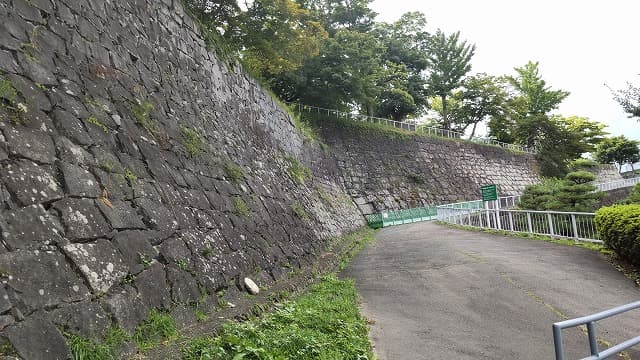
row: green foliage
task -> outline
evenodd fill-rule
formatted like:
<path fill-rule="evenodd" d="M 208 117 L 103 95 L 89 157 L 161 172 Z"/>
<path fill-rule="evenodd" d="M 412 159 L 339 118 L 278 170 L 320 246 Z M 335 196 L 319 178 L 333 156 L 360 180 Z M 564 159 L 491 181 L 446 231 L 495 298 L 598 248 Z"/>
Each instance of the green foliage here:
<path fill-rule="evenodd" d="M 320 143 L 320 137 L 316 128 L 313 127 L 310 123 L 303 119 L 300 114 L 291 114 L 294 121 L 295 128 L 299 130 L 307 141 L 313 144 L 316 143 Z"/>
<path fill-rule="evenodd" d="M 9 113 L 9 118 L 8 120 L 14 124 L 20 124 L 24 122 L 24 115 L 28 110 L 27 106 L 19 100 L 22 94 L 17 90 L 9 79 L 5 79 L 0 71 L 0 109 L 6 109 Z"/>
<path fill-rule="evenodd" d="M 416 112 L 417 108 L 413 98 L 406 90 L 394 88 L 392 89 L 383 91 L 380 97 L 380 102 L 378 114 L 384 118 L 390 117 L 396 121 L 400 121 L 410 114 Z"/>
<path fill-rule="evenodd" d="M 135 103 L 132 103 L 130 108 L 134 117 L 138 124 L 139 124 L 154 138 L 158 136 L 159 132 L 156 122 L 151 118 L 151 113 L 154 108 L 153 104 L 147 101 L 139 101 Z"/>
<path fill-rule="evenodd" d="M 241 216 L 250 216 L 251 214 L 251 209 L 244 200 L 240 197 L 235 197 L 234 201 L 234 205 L 235 213 Z"/>
<path fill-rule="evenodd" d="M 285 156 L 285 159 L 289 164 L 287 171 L 295 183 L 299 185 L 304 184 L 308 180 L 312 178 L 312 174 L 311 170 L 302 164 L 299 160 L 294 157 L 290 156 Z"/>
<path fill-rule="evenodd" d="M 595 191 L 595 187 L 588 183 L 594 180 L 595 176 L 591 173 L 584 171 L 568 173 L 564 180 L 554 179 L 545 179 L 542 184 L 537 184 L 526 187 L 518 204 L 518 208 L 533 210 L 552 210 L 559 211 L 590 212 L 595 210 L 601 195 Z"/>
<path fill-rule="evenodd" d="M 87 123 L 91 124 L 98 127 L 106 133 L 108 133 L 109 130 L 108 127 L 99 120 L 93 115 L 92 115 L 87 118 Z"/>
<path fill-rule="evenodd" d="M 579 158 L 570 162 L 569 166 L 572 170 L 576 171 L 583 170 L 587 170 L 592 169 L 598 166 L 597 162 L 593 160 L 584 158 Z"/>
<path fill-rule="evenodd" d="M 300 202 L 296 201 L 295 201 L 291 204 L 291 208 L 296 216 L 301 220 L 305 222 L 309 221 L 310 219 L 304 207 Z"/>
<path fill-rule="evenodd" d="M 6 79 L 2 76 L 0 76 L 0 100 L 5 100 L 11 106 L 15 106 L 19 99 L 19 93 L 15 88 L 10 80 Z"/>
<path fill-rule="evenodd" d="M 460 86 L 462 78 L 471 70 L 471 60 L 475 51 L 475 45 L 470 45 L 465 41 L 460 41 L 460 33 L 458 32 L 446 36 L 442 31 L 438 30 L 434 36 L 432 37 L 427 58 L 429 65 L 427 83 L 432 93 L 438 96 L 442 99 L 442 127 L 446 129 L 450 129 L 450 122 L 447 115 L 447 103 L 446 99 L 452 91 Z"/>
<path fill-rule="evenodd" d="M 616 163 L 620 166 L 626 163 L 632 163 L 640 161 L 640 149 L 638 148 L 640 142 L 628 139 L 623 135 L 615 137 L 606 138 L 599 144 L 595 155 L 597 160 L 602 163 Z"/>
<path fill-rule="evenodd" d="M 130 185 L 131 184 L 135 183 L 138 179 L 138 176 L 131 170 L 127 168 L 125 168 L 124 171 L 124 178 L 129 181 Z"/>
<path fill-rule="evenodd" d="M 631 203 L 640 204 L 640 183 L 635 185 L 630 195 L 626 200 L 627 203 Z"/>
<path fill-rule="evenodd" d="M 294 301 L 285 303 L 283 307 L 274 313 L 266 315 L 262 318 L 242 323 L 228 323 L 217 338 L 206 337 L 193 339 L 182 350 L 183 360 L 206 359 L 241 359 L 248 360 L 271 359 L 295 359 L 299 360 L 314 359 L 374 359 L 367 334 L 368 328 L 364 318 L 358 312 L 358 297 L 352 280 L 340 280 L 335 276 L 325 276 L 320 283 L 309 288 L 307 292 Z"/>
<path fill-rule="evenodd" d="M 139 349 L 144 352 L 156 346 L 163 341 L 175 339 L 178 335 L 178 331 L 175 322 L 171 316 L 154 309 L 149 314 L 148 318 L 139 326 L 134 335 L 133 339 L 136 343 Z"/>
<path fill-rule="evenodd" d="M 596 212 L 595 223 L 597 230 L 605 244 L 616 252 L 619 256 L 640 267 L 640 204 L 632 204 L 630 205 L 617 205 L 610 207 L 603 207 Z"/>
<path fill-rule="evenodd" d="M 227 176 L 231 182 L 236 183 L 237 183 L 244 178 L 244 173 L 241 167 L 235 163 L 230 161 L 228 161 L 223 164 L 223 168 Z"/>
<path fill-rule="evenodd" d="M 180 129 L 182 137 L 182 143 L 185 149 L 190 156 L 193 157 L 199 156 L 201 154 L 206 150 L 206 142 L 200 133 L 196 130 L 192 128 L 185 126 L 181 126 Z"/>
<path fill-rule="evenodd" d="M 120 346 L 130 340 L 130 336 L 121 328 L 113 326 L 109 330 L 103 342 L 97 342 L 91 339 L 85 338 L 76 334 L 66 333 L 65 334 L 71 355 L 74 360 L 116 360 L 116 352 Z"/>

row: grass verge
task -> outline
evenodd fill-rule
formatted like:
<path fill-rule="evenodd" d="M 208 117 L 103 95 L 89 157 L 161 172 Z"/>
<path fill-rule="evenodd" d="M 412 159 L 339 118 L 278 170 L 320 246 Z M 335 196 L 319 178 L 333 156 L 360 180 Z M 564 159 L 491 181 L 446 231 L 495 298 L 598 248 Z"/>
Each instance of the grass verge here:
<path fill-rule="evenodd" d="M 307 292 L 294 300 L 284 303 L 280 309 L 259 319 L 255 319 L 242 323 L 231 323 L 224 326 L 219 336 L 215 338 L 207 337 L 193 339 L 182 349 L 182 359 L 187 360 L 214 359 L 241 359 L 245 360 L 272 359 L 373 359 L 366 320 L 360 315 L 358 308 L 358 299 L 353 280 L 340 280 L 334 274 L 323 277 L 320 282 L 310 287 Z"/>

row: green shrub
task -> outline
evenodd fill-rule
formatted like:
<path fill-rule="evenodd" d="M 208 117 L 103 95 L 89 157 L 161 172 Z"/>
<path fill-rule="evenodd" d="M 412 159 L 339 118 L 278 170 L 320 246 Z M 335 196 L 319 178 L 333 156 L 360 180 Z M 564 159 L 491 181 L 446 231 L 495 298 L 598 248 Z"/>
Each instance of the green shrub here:
<path fill-rule="evenodd" d="M 195 157 L 203 153 L 206 149 L 206 142 L 200 133 L 196 130 L 192 128 L 185 126 L 181 126 L 180 129 L 182 137 L 182 143 L 184 147 L 187 152 L 191 157 Z"/>
<path fill-rule="evenodd" d="M 632 204 L 640 204 L 640 183 L 635 185 L 630 195 L 626 200 L 627 203 Z"/>
<path fill-rule="evenodd" d="M 586 170 L 591 169 L 599 165 L 598 164 L 597 162 L 593 160 L 584 158 L 580 158 L 572 161 L 569 165 L 569 167 L 575 171 L 582 170 Z"/>
<path fill-rule="evenodd" d="M 244 172 L 240 166 L 230 161 L 228 161 L 223 164 L 223 168 L 226 174 L 231 182 L 236 183 L 241 180 L 244 176 Z"/>
<path fill-rule="evenodd" d="M 296 184 L 300 185 L 304 183 L 312 177 L 312 173 L 310 169 L 303 165 L 299 160 L 295 158 L 290 156 L 286 156 L 285 159 L 289 162 L 289 166 L 287 170 L 289 174 Z"/>
<path fill-rule="evenodd" d="M 552 210 L 559 211 L 592 212 L 597 208 L 601 194 L 595 191 L 595 187 L 588 183 L 594 180 L 594 175 L 586 171 L 578 171 L 567 174 L 565 180 L 553 179 L 546 179 L 540 184 L 531 185 L 525 188 L 518 205 L 520 208 L 532 210 Z"/>
<path fill-rule="evenodd" d="M 145 322 L 138 327 L 133 337 L 139 349 L 143 352 L 153 348 L 163 341 L 173 339 L 178 336 L 178 331 L 174 319 L 169 315 L 156 310 L 152 310 Z"/>
<path fill-rule="evenodd" d="M 300 219 L 305 222 L 306 222 L 310 219 L 303 205 L 298 201 L 294 201 L 291 205 L 291 207 L 295 215 Z"/>
<path fill-rule="evenodd" d="M 603 207 L 596 212 L 595 221 L 596 228 L 605 244 L 615 251 L 621 257 L 627 260 L 636 266 L 640 266 L 640 204 L 632 204 L 628 205 L 617 205 L 609 207 Z"/>

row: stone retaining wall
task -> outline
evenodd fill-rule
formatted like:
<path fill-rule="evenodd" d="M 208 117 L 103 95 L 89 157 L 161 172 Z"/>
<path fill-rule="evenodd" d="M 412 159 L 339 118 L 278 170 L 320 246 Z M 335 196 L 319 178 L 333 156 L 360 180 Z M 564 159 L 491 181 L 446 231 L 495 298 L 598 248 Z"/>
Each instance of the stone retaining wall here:
<path fill-rule="evenodd" d="M 518 195 L 529 185 L 540 181 L 537 159 L 533 155 L 510 152 L 500 147 L 481 145 L 466 141 L 457 141 L 431 137 L 385 133 L 367 126 L 358 126 L 338 121 L 314 121 L 321 129 L 322 135 L 338 162 L 345 187 L 365 215 L 389 209 L 399 209 L 480 199 L 480 186 L 488 184 L 497 184 L 500 196 Z"/>
<path fill-rule="evenodd" d="M 5 90 L 0 107 L 0 262 L 0 331 L 21 357 L 28 359 L 66 359 L 69 353 L 61 331 L 99 339 L 113 322 L 131 332 L 153 308 L 166 309 L 215 297 L 216 291 L 229 289 L 247 275 L 263 287 L 312 262 L 325 250 L 329 239 L 364 225 L 361 215 L 342 188 L 335 163 L 317 147 L 305 143 L 289 117 L 256 82 L 237 67 L 229 67 L 208 52 L 192 20 L 184 12 L 178 0 L 7 0 L 0 2 L 0 80 Z M 294 168 L 310 167 L 314 176 L 298 184 L 290 174 Z"/>

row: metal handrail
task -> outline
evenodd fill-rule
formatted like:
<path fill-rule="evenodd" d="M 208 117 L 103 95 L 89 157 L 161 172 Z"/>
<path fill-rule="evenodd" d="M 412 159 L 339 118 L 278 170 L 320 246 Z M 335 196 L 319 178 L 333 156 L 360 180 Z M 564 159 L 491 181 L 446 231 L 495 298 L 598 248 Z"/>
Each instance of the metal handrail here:
<path fill-rule="evenodd" d="M 410 131 L 425 133 L 446 138 L 459 139 L 473 142 L 499 146 L 505 148 L 533 154 L 537 153 L 537 149 L 515 144 L 511 144 L 484 137 L 473 136 L 469 139 L 464 139 L 465 134 L 457 131 L 433 127 L 425 125 L 419 125 L 415 123 L 399 121 L 390 119 L 358 114 L 343 112 L 338 110 L 287 102 L 286 105 L 294 105 L 299 111 L 306 110 L 310 113 L 312 109 L 318 112 L 325 112 L 329 115 L 334 115 L 360 121 L 365 121 L 373 123 L 383 123 L 386 125 Z"/>
<path fill-rule="evenodd" d="M 594 183 L 593 186 L 595 186 L 597 190 L 601 191 L 605 191 L 618 189 L 623 188 L 634 186 L 640 182 L 640 177 L 636 177 L 634 178 L 624 179 L 615 181 L 598 183 Z"/>
<path fill-rule="evenodd" d="M 635 345 L 640 344 L 640 336 L 635 337 L 602 351 L 598 350 L 597 336 L 595 326 L 596 321 L 602 320 L 617 315 L 636 309 L 640 308 L 640 301 L 628 304 L 583 317 L 572 319 L 555 323 L 552 325 L 556 360 L 565 360 L 564 351 L 564 346 L 562 340 L 562 330 L 582 325 L 586 325 L 587 327 L 591 356 L 581 359 L 584 360 L 594 360 L 605 359 L 617 354 Z"/>
<path fill-rule="evenodd" d="M 595 243 L 603 243 L 594 225 L 595 213 L 573 212 L 501 209 L 497 207 L 489 208 L 481 208 L 479 203 L 473 203 L 473 207 L 469 206 L 472 202 L 456 203 L 437 207 L 438 220 L 453 224 L 478 228 L 499 230 L 511 232 L 550 236 L 556 238 L 563 238 Z"/>

